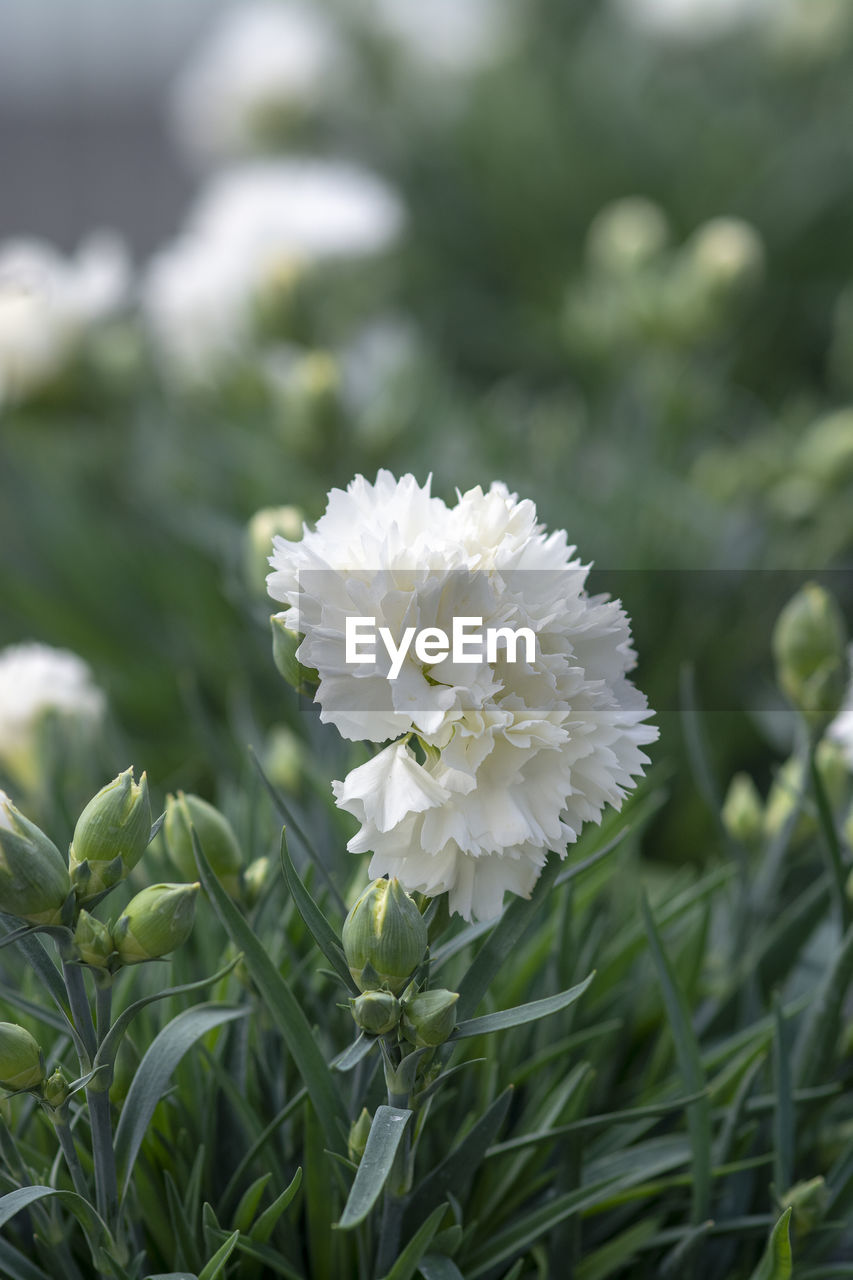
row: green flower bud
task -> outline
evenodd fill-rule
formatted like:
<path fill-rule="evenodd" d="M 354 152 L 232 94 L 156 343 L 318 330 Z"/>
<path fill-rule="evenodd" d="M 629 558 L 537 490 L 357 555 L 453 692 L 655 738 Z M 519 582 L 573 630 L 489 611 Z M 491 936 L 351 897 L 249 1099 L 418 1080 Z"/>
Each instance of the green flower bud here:
<path fill-rule="evenodd" d="M 372 1124 L 372 1117 L 366 1108 L 362 1108 L 360 1115 L 350 1128 L 348 1139 L 348 1156 L 355 1164 L 359 1163 L 363 1155 Z"/>
<path fill-rule="evenodd" d="M 86 806 L 77 822 L 70 850 L 70 870 L 80 898 L 85 901 L 111 888 L 122 879 L 136 866 L 149 843 L 152 819 L 146 776 L 144 772 L 137 784 L 133 778 L 133 769 L 129 768 L 101 790 Z"/>
<path fill-rule="evenodd" d="M 168 853 L 177 870 L 189 880 L 197 873 L 192 837 L 194 829 L 206 857 L 221 884 L 233 898 L 240 892 L 240 876 L 243 860 L 238 842 L 230 823 L 214 806 L 196 796 L 178 792 L 177 798 L 171 796 L 167 797 L 164 833 Z"/>
<path fill-rule="evenodd" d="M 347 917 L 342 930 L 343 948 L 352 977 L 361 991 L 385 987 L 396 995 L 402 990 L 412 972 L 424 957 L 427 947 L 427 928 L 417 906 L 396 879 L 378 879 L 370 884 L 357 900 Z"/>
<path fill-rule="evenodd" d="M 0 1026 L 0 1086 L 10 1092 L 35 1089 L 45 1080 L 45 1065 L 42 1051 L 38 1043 L 28 1031 L 16 1024 L 3 1022 Z"/>
<path fill-rule="evenodd" d="M 797 1183 L 781 1197 L 781 1206 L 793 1208 L 793 1222 L 798 1238 L 806 1235 L 821 1223 L 825 1215 L 829 1202 L 829 1190 L 822 1175 L 809 1180 Z"/>
<path fill-rule="evenodd" d="M 71 882 L 67 866 L 61 853 L 42 831 L 20 813 L 4 792 L 0 791 L 0 910 L 32 924 L 53 925 L 62 923 L 70 905 Z"/>
<path fill-rule="evenodd" d="M 710 220 L 697 229 L 686 247 L 689 264 L 698 281 L 713 295 L 728 295 L 750 287 L 759 280 L 763 272 L 764 252 L 760 236 L 751 225 L 739 219 L 722 217 Z"/>
<path fill-rule="evenodd" d="M 285 726 L 276 726 L 270 733 L 267 739 L 264 761 L 265 772 L 272 782 L 291 794 L 298 790 L 302 773 L 304 750 L 302 743 L 298 736 Z"/>
<path fill-rule="evenodd" d="M 302 538 L 304 519 L 303 511 L 294 506 L 284 506 L 273 508 L 265 508 L 256 512 L 247 524 L 245 538 L 245 569 L 247 583 L 254 592 L 262 597 L 266 597 L 266 577 L 269 572 L 269 560 L 273 547 L 273 537 L 280 536 L 290 541 L 297 541 Z"/>
<path fill-rule="evenodd" d="M 668 228 L 664 214 L 658 206 L 643 197 L 628 197 L 608 205 L 596 216 L 589 229 L 586 246 L 588 258 L 594 266 L 613 274 L 631 273 L 659 255 L 665 247 L 668 239 Z"/>
<path fill-rule="evenodd" d="M 270 859 L 265 856 L 254 860 L 247 868 L 243 877 L 243 896 L 246 903 L 249 907 L 253 907 L 258 902 L 268 883 L 270 877 L 271 865 Z"/>
<path fill-rule="evenodd" d="M 82 963 L 97 968 L 105 968 L 114 952 L 113 939 L 107 926 L 82 909 L 79 914 L 73 937 L 75 955 Z"/>
<path fill-rule="evenodd" d="M 200 886 L 197 882 L 190 884 L 158 884 L 144 889 L 131 900 L 113 928 L 112 933 L 114 947 L 122 963 L 133 964 L 164 957 L 189 938 L 193 926 L 196 898 Z"/>
<path fill-rule="evenodd" d="M 772 643 L 779 683 L 788 698 L 815 730 L 823 729 L 839 710 L 846 690 L 847 677 L 845 624 L 837 604 L 825 589 L 814 583 L 807 583 L 781 611 L 774 630 Z"/>
<path fill-rule="evenodd" d="M 760 842 L 763 822 L 763 804 L 759 793 L 751 776 L 741 771 L 732 778 L 722 809 L 722 819 L 725 829 L 732 838 L 748 846 L 754 845 Z"/>
<path fill-rule="evenodd" d="M 390 991 L 380 990 L 370 990 L 350 1001 L 352 1015 L 357 1026 L 366 1033 L 372 1035 L 383 1035 L 393 1030 L 399 1023 L 401 1011 L 399 1002 Z"/>
<path fill-rule="evenodd" d="M 286 621 L 286 611 L 271 616 L 273 658 L 280 675 L 298 692 L 303 692 L 318 682 L 318 674 L 315 670 L 302 666 L 295 654 L 303 639 L 302 635 L 288 627 Z"/>
<path fill-rule="evenodd" d="M 63 1106 L 69 1095 L 69 1083 L 60 1065 L 44 1083 L 42 1094 L 43 1101 L 55 1110 Z"/>
<path fill-rule="evenodd" d="M 455 1028 L 457 1015 L 456 1006 L 460 994 L 444 989 L 434 989 L 423 992 L 404 1002 L 402 1027 L 407 1038 L 418 1047 L 437 1046 L 445 1042 Z"/>

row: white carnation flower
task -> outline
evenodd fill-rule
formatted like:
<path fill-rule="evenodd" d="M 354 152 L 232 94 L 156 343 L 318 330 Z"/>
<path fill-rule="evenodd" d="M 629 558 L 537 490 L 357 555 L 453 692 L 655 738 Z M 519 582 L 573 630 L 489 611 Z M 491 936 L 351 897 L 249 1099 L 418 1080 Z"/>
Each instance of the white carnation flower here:
<path fill-rule="evenodd" d="M 20 400 L 38 390 L 62 372 L 90 328 L 115 314 L 128 299 L 130 275 L 129 261 L 122 243 L 113 236 L 103 232 L 87 239 L 74 258 L 65 259 L 50 245 L 35 239 L 11 240 L 0 246 L 0 404 Z"/>
<path fill-rule="evenodd" d="M 778 0 L 617 0 L 621 10 L 632 23 L 664 36 L 692 39 L 714 38 L 771 13 Z"/>
<path fill-rule="evenodd" d="M 585 821 L 599 821 L 607 803 L 617 808 L 648 760 L 641 748 L 657 738 L 645 699 L 626 678 L 635 663 L 627 618 L 619 603 L 584 591 L 588 568 L 575 557 L 563 531 L 546 535 L 531 501 L 520 501 L 501 484 L 469 490 L 451 509 L 408 474 L 399 480 L 381 470 L 374 485 L 358 476 L 345 491 L 332 490 L 324 516 L 298 543 L 275 537 L 269 595 L 286 605 L 286 625 L 304 636 L 296 654 L 305 667 L 317 669 L 320 719 L 334 724 L 345 738 L 391 744 L 334 786 L 337 803 L 362 823 L 348 847 L 353 853 L 371 851 L 370 876 L 395 875 L 409 891 L 450 895 L 450 908 L 466 917 L 491 918 L 500 913 L 505 891 L 528 897 L 551 848 L 564 854 Z M 530 628 L 536 637 L 535 653 L 512 656 L 500 645 L 492 662 L 456 663 L 452 655 L 427 667 L 410 646 L 396 678 L 388 679 L 392 659 L 377 645 L 375 664 L 346 662 L 346 617 L 373 618 L 399 641 L 405 628 L 437 627 L 450 636 L 454 618 L 482 618 L 482 627 Z"/>
<path fill-rule="evenodd" d="M 410 0 L 368 0 L 363 13 L 376 29 L 400 48 L 414 63 L 432 67 L 443 73 L 467 73 L 487 63 L 505 47 L 510 33 L 510 8 L 500 0 L 431 0 L 427 3 L 414 3 Z"/>
<path fill-rule="evenodd" d="M 318 10 L 301 3 L 278 3 L 273 0 L 260 0 L 226 9 L 179 76 L 174 89 L 173 112 L 178 137 L 189 152 L 203 156 L 233 154 L 253 147 L 266 120 L 313 112 L 339 77 L 342 64 L 341 45 L 330 22 Z"/>
<path fill-rule="evenodd" d="M 393 246 L 404 223 L 403 207 L 393 190 L 376 176 L 348 163 L 318 160 L 280 160 L 244 164 L 218 174 L 202 192 L 181 238 L 154 258 L 147 273 L 142 298 L 149 326 L 166 359 L 190 377 L 203 376 L 221 358 L 235 355 L 248 339 L 254 302 L 275 277 L 329 261 L 351 261 L 375 255 Z"/>
<path fill-rule="evenodd" d="M 89 666 L 72 652 L 37 643 L 22 643 L 0 650 L 0 763 L 25 785 L 32 784 L 37 766 L 38 733 L 42 720 L 50 713 L 72 720 L 86 731 L 95 731 L 102 722 L 106 709 L 105 694 L 95 683 Z"/>
<path fill-rule="evenodd" d="M 827 737 L 840 746 L 848 766 L 853 770 L 853 682 L 852 680 L 841 709 L 827 730 Z M 853 668 L 853 647 L 851 645 L 848 654 L 851 668 Z"/>

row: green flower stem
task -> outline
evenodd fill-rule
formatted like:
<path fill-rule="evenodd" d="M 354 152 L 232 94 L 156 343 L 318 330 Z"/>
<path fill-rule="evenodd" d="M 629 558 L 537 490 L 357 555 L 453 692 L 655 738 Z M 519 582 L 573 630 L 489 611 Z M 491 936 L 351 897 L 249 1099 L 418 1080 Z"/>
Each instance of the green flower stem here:
<path fill-rule="evenodd" d="M 98 1046 L 102 1043 L 109 1031 L 111 1026 L 112 980 L 108 974 L 103 981 L 96 979 L 96 1023 Z"/>
<path fill-rule="evenodd" d="M 88 1200 L 91 1196 L 76 1149 L 68 1120 L 67 1108 L 63 1106 L 53 1113 L 52 1117 L 55 1129 L 72 1181 L 75 1191 L 82 1197 Z"/>
<path fill-rule="evenodd" d="M 809 756 L 809 771 L 830 872 L 832 879 L 837 912 L 839 916 L 842 934 L 846 931 L 850 923 L 850 913 L 851 905 L 846 892 L 846 877 L 841 848 L 832 811 L 816 761 L 817 741 L 810 743 Z"/>
<path fill-rule="evenodd" d="M 98 1211 L 111 1230 L 115 1228 L 118 1212 L 118 1190 L 109 1095 L 97 1086 L 86 1090 L 92 1141 L 92 1150 L 95 1173 L 96 1203 Z M 90 1059 L 83 1069 L 89 1069 L 97 1051 L 98 1039 L 82 971 L 79 965 L 63 962 L 64 977 L 75 1025 Z M 104 1010 L 99 1008 L 99 1021 L 103 1020 Z"/>

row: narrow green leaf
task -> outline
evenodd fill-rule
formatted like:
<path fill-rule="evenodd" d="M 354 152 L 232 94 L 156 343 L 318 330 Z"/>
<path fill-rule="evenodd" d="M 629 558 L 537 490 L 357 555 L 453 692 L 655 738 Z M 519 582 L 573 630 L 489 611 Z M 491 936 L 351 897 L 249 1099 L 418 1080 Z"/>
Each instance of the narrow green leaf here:
<path fill-rule="evenodd" d="M 115 1245 L 105 1223 L 90 1203 L 78 1194 L 42 1185 L 32 1185 L 18 1189 L 0 1197 L 0 1229 L 13 1217 L 37 1202 L 49 1198 L 57 1198 L 77 1219 L 87 1237 L 95 1266 L 107 1248 L 115 1252 Z"/>
<path fill-rule="evenodd" d="M 645 1217 L 585 1256 L 575 1269 L 573 1274 L 574 1280 L 605 1280 L 618 1272 L 624 1273 L 624 1269 L 635 1259 L 640 1249 L 654 1236 L 660 1225 L 659 1220 Z"/>
<path fill-rule="evenodd" d="M 409 1110 L 381 1105 L 377 1108 L 363 1154 L 345 1208 L 337 1225 L 341 1229 L 352 1229 L 366 1218 L 379 1196 L 390 1173 L 398 1147 L 413 1113 Z"/>
<path fill-rule="evenodd" d="M 422 1259 L 437 1231 L 441 1221 L 447 1210 L 447 1206 L 443 1203 L 428 1216 L 399 1255 L 386 1275 L 385 1280 L 412 1280 Z"/>
<path fill-rule="evenodd" d="M 827 1072 L 840 1033 L 844 1001 L 853 976 L 853 925 L 844 935 L 831 967 L 808 1006 L 797 1036 L 792 1056 L 794 1077 L 800 1086 L 815 1084 Z"/>
<path fill-rule="evenodd" d="M 421 1218 L 446 1200 L 448 1193 L 459 1195 L 469 1187 L 503 1124 L 513 1095 L 513 1090 L 510 1086 L 497 1098 L 461 1140 L 423 1180 L 413 1193 L 407 1216 Z"/>
<path fill-rule="evenodd" d="M 300 1004 L 246 921 L 217 880 L 202 850 L 197 834 L 193 831 L 193 843 L 201 882 L 224 927 L 244 956 L 245 962 L 271 1016 L 277 1025 L 302 1077 L 324 1131 L 327 1147 L 343 1152 L 349 1127 L 348 1115 L 331 1070 L 319 1048 Z"/>
<path fill-rule="evenodd" d="M 774 1013 L 776 1022 L 773 1046 L 773 1075 L 775 1099 L 774 1118 L 774 1174 L 778 1196 L 782 1196 L 792 1184 L 795 1142 L 794 1111 L 792 1099 L 791 1069 L 789 1052 L 786 1044 L 785 1025 L 778 997 L 774 1002 Z"/>
<path fill-rule="evenodd" d="M 279 1196 L 260 1216 L 248 1234 L 253 1242 L 263 1245 L 269 1240 L 281 1216 L 293 1200 L 300 1187 L 302 1180 L 302 1168 L 298 1167 L 289 1185 Z"/>
<path fill-rule="evenodd" d="M 345 1073 L 355 1068 L 371 1051 L 377 1043 L 377 1038 L 360 1033 L 356 1040 L 334 1061 L 333 1065 L 339 1071 Z"/>
<path fill-rule="evenodd" d="M 195 1273 L 191 1273 L 184 1271 L 176 1272 L 160 1273 L 149 1275 L 145 1280 L 199 1280 Z"/>
<path fill-rule="evenodd" d="M 286 839 L 286 829 L 282 827 L 280 857 L 285 880 L 297 909 L 317 944 L 347 989 L 357 996 L 358 989 L 349 971 L 340 940 L 298 875 L 290 857 Z"/>
<path fill-rule="evenodd" d="M 451 1258 L 443 1254 L 435 1254 L 427 1253 L 421 1259 L 418 1265 L 418 1269 L 424 1280 L 464 1280 L 463 1275 Z"/>
<path fill-rule="evenodd" d="M 452 1039 L 461 1039 L 503 1030 L 535 1021 L 569 1007 L 587 990 L 595 975 L 594 970 L 582 982 L 562 993 L 507 1010 L 497 1012 L 465 1021 L 456 1026 Z"/>
<path fill-rule="evenodd" d="M 236 1247 L 240 1235 L 240 1231 L 234 1231 L 210 1259 L 199 1274 L 198 1280 L 216 1280 L 223 1272 L 227 1262 Z"/>
<path fill-rule="evenodd" d="M 793 1262 L 790 1241 L 790 1222 L 793 1210 L 789 1207 L 774 1226 L 764 1253 L 757 1267 L 751 1275 L 750 1280 L 789 1280 L 792 1274 Z"/>
<path fill-rule="evenodd" d="M 138 1000 L 122 1011 L 110 1029 L 97 1052 L 93 1066 L 95 1071 L 108 1065 L 113 1066 L 122 1039 L 132 1021 L 142 1009 L 153 1003 L 167 998 L 179 996 L 201 990 L 219 981 L 232 971 L 241 958 L 239 954 L 219 971 L 207 978 L 155 992 Z"/>
<path fill-rule="evenodd" d="M 146 1052 L 135 1074 L 123 1106 L 115 1137 L 116 1164 L 119 1170 L 123 1170 L 122 1196 L 126 1195 L 136 1158 L 157 1105 L 168 1087 L 173 1072 L 190 1047 L 207 1032 L 227 1022 L 246 1016 L 249 1010 L 214 1004 L 202 1004 L 177 1015 L 156 1037 Z"/>
<path fill-rule="evenodd" d="M 46 1272 L 29 1260 L 10 1244 L 0 1238 L 0 1273 L 9 1280 L 52 1280 Z"/>
<path fill-rule="evenodd" d="M 674 1040 L 679 1068 L 689 1092 L 697 1093 L 705 1090 L 707 1084 L 696 1039 L 684 997 L 675 979 L 658 934 L 646 897 L 641 894 L 641 908 L 651 953 L 662 988 L 665 1006 Z M 687 1116 L 693 1156 L 693 1181 L 692 1214 L 694 1223 L 704 1222 L 710 1215 L 710 1190 L 711 1142 L 710 1101 L 706 1095 L 689 1105 Z"/>
<path fill-rule="evenodd" d="M 265 1189 L 272 1177 L 272 1173 L 265 1173 L 256 1179 L 244 1193 L 236 1209 L 233 1220 L 234 1228 L 245 1235 L 249 1233 Z"/>

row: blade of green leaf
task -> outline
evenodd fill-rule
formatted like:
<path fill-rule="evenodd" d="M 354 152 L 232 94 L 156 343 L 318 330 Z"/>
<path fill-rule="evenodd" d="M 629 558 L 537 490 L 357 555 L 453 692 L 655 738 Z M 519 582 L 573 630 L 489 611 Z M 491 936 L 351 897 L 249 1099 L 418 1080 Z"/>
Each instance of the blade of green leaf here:
<path fill-rule="evenodd" d="M 497 1098 L 461 1140 L 421 1182 L 413 1194 L 406 1217 L 420 1219 L 446 1200 L 448 1192 L 459 1194 L 468 1187 L 500 1130 L 506 1117 L 513 1094 L 511 1085 Z"/>
<path fill-rule="evenodd" d="M 124 1104 L 115 1137 L 116 1166 L 123 1171 L 122 1197 L 127 1192 L 135 1160 L 155 1110 L 167 1088 L 175 1068 L 194 1043 L 209 1031 L 227 1022 L 246 1016 L 249 1009 L 202 1003 L 178 1015 L 156 1036 L 146 1052 L 133 1079 Z"/>
<path fill-rule="evenodd" d="M 799 1029 L 792 1056 L 794 1077 L 800 1086 L 815 1084 L 827 1070 L 840 1033 L 844 1001 L 853 976 L 853 926 L 846 932 L 830 969 L 821 983 L 815 997 L 810 1002 Z"/>
<path fill-rule="evenodd" d="M 564 992 L 511 1009 L 493 1013 L 459 1023 L 454 1031 L 452 1039 L 461 1039 L 503 1030 L 535 1021 L 569 1007 L 587 990 L 595 975 L 594 970 L 580 983 Z"/>
<path fill-rule="evenodd" d="M 421 1259 L 418 1265 L 418 1269 L 424 1280 L 465 1280 L 454 1261 L 445 1255 L 427 1253 Z"/>
<path fill-rule="evenodd" d="M 347 1111 L 331 1070 L 315 1041 L 311 1028 L 289 985 L 281 975 L 246 921 L 220 884 L 207 861 L 197 836 L 193 830 L 193 842 L 200 880 L 222 924 L 243 955 L 247 967 L 271 1016 L 277 1025 L 302 1077 L 324 1131 L 327 1147 L 343 1153 L 349 1126 Z"/>
<path fill-rule="evenodd" d="M 705 1090 L 707 1083 L 696 1039 L 682 992 L 675 979 L 657 931 L 646 897 L 641 894 L 641 909 L 651 952 L 662 989 L 665 1006 L 673 1036 L 679 1068 L 689 1092 L 698 1093 Z M 704 1096 L 691 1103 L 687 1110 L 688 1130 L 693 1151 L 693 1180 L 692 1215 L 694 1223 L 705 1222 L 710 1216 L 711 1113 L 709 1097 Z"/>
<path fill-rule="evenodd" d="M 295 868 L 289 854 L 286 837 L 286 829 L 282 827 L 280 857 L 285 880 L 298 910 L 318 946 L 348 990 L 357 995 L 359 990 L 349 971 L 340 940 L 304 885 Z"/>
<path fill-rule="evenodd" d="M 447 1210 L 447 1206 L 443 1203 L 429 1215 L 419 1228 L 397 1258 L 383 1280 L 412 1280 L 424 1255 L 437 1231 L 441 1221 Z"/>
<path fill-rule="evenodd" d="M 41 1185 L 32 1185 L 18 1189 L 0 1197 L 0 1229 L 19 1212 L 44 1199 L 58 1199 L 77 1219 L 87 1237 L 95 1266 L 99 1265 L 105 1249 L 116 1250 L 107 1226 L 91 1204 L 77 1193 Z"/>
<path fill-rule="evenodd" d="M 233 1217 L 234 1228 L 241 1232 L 248 1235 L 256 1214 L 265 1189 L 272 1177 L 272 1173 L 267 1172 L 256 1179 L 246 1190 L 241 1198 Z"/>
<path fill-rule="evenodd" d="M 792 1185 L 795 1143 L 795 1120 L 793 1107 L 790 1057 L 786 1042 L 785 1025 L 778 996 L 774 1001 L 775 1029 L 772 1058 L 774 1090 L 776 1102 L 774 1110 L 774 1174 L 778 1195 L 782 1195 Z"/>
<path fill-rule="evenodd" d="M 337 1226 L 344 1230 L 352 1229 L 365 1219 L 375 1204 L 390 1173 L 397 1150 L 413 1114 L 411 1110 L 381 1105 L 376 1110 L 363 1154 L 345 1207 Z"/>
<path fill-rule="evenodd" d="M 46 1272 L 29 1260 L 10 1244 L 0 1238 L 0 1273 L 12 1280 L 52 1280 Z"/>
<path fill-rule="evenodd" d="M 793 1262 L 790 1241 L 790 1222 L 793 1210 L 790 1206 L 783 1214 L 773 1228 L 764 1253 L 757 1267 L 751 1275 L 750 1280 L 789 1280 L 792 1274 Z"/>
<path fill-rule="evenodd" d="M 574 1280 L 605 1280 L 618 1272 L 625 1274 L 625 1269 L 635 1258 L 640 1249 L 654 1236 L 660 1225 L 660 1221 L 653 1218 L 644 1218 L 631 1226 L 584 1257 L 574 1270 Z"/>
<path fill-rule="evenodd" d="M 223 1272 L 228 1260 L 236 1247 L 240 1235 L 240 1231 L 234 1231 L 209 1260 L 199 1274 L 198 1280 L 216 1280 Z"/>
<path fill-rule="evenodd" d="M 289 1185 L 269 1207 L 261 1214 L 248 1234 L 254 1243 L 263 1245 L 267 1243 L 283 1213 L 291 1203 L 299 1189 L 302 1181 L 302 1168 L 299 1167 Z"/>

